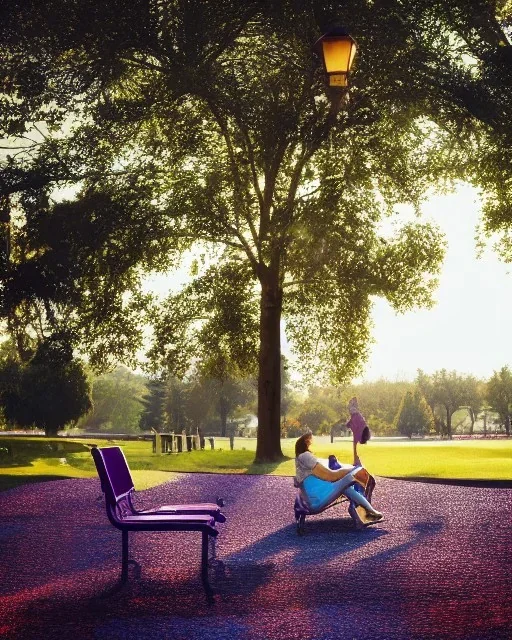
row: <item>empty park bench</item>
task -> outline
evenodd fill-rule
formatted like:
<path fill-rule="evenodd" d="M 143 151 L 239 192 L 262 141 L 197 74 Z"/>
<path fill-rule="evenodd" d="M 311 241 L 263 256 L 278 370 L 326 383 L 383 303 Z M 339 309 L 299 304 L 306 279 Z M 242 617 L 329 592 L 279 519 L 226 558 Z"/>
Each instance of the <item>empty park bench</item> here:
<path fill-rule="evenodd" d="M 134 486 L 128 465 L 121 447 L 103 447 L 93 447 L 91 451 L 101 483 L 102 490 L 105 496 L 106 511 L 111 524 L 122 532 L 122 558 L 121 583 L 125 583 L 128 578 L 129 550 L 129 531 L 197 531 L 202 533 L 201 558 L 201 575 L 203 586 L 209 600 L 212 600 L 213 592 L 208 579 L 208 551 L 210 539 L 214 542 L 218 532 L 215 524 L 225 522 L 225 517 L 221 512 L 222 500 L 212 503 L 172 504 L 146 510 L 137 510 L 133 503 Z"/>

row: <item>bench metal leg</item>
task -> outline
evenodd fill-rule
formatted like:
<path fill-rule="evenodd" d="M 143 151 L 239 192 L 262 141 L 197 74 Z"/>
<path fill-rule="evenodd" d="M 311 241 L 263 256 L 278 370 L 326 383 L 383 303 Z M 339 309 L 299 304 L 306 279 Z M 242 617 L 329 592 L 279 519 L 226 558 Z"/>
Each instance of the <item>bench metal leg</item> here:
<path fill-rule="evenodd" d="M 208 576 L 208 557 L 209 537 L 208 532 L 204 531 L 202 533 L 202 541 L 201 564 L 201 575 L 203 586 L 209 602 L 213 602 L 213 591 L 209 583 Z"/>
<path fill-rule="evenodd" d="M 123 583 L 127 582 L 128 578 L 128 557 L 129 553 L 128 548 L 129 550 L 128 539 L 128 530 L 122 530 L 122 561 L 121 582 Z"/>
<path fill-rule="evenodd" d="M 303 514 L 299 514 L 296 518 L 297 533 L 299 536 L 303 536 L 305 532 L 305 519 L 307 517 Z"/>
<path fill-rule="evenodd" d="M 208 561 L 209 565 L 215 564 L 216 560 L 216 545 L 217 537 L 215 536 L 209 536 L 209 559 Z"/>

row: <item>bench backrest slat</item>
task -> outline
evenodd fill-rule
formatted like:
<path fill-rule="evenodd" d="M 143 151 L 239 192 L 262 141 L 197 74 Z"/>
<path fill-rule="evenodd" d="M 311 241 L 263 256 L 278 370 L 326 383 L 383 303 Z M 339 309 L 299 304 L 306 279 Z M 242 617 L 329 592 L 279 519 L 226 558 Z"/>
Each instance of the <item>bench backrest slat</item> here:
<path fill-rule="evenodd" d="M 105 447 L 101 448 L 92 448 L 92 454 L 101 482 L 103 490 L 111 501 L 117 503 L 124 497 L 130 494 L 134 489 L 134 485 L 126 459 L 123 452 L 120 447 Z"/>

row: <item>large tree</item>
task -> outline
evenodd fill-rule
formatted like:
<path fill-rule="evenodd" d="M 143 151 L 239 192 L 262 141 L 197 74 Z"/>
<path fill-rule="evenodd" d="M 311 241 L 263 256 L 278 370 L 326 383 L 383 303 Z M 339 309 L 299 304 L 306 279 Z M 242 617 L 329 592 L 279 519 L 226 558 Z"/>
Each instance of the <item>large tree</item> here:
<path fill-rule="evenodd" d="M 11 153 L 1 174 L 3 193 L 10 195 L 8 214 L 26 224 L 15 226 L 17 246 L 2 282 L 2 308 L 14 331 L 23 322 L 39 323 L 47 333 L 71 325 L 79 343 L 101 364 L 110 354 L 125 358 L 140 345 L 142 312 L 148 302 L 140 293 L 140 277 L 145 270 L 171 268 L 188 247 L 215 247 L 186 294 L 174 295 L 154 317 L 158 342 L 152 352 L 157 366 L 185 373 L 197 351 L 217 343 L 238 361 L 258 359 L 258 461 L 279 459 L 280 367 L 280 321 L 286 317 L 288 336 L 305 366 L 339 383 L 358 372 L 367 355 L 372 295 L 384 295 L 398 311 L 429 303 L 434 281 L 426 276 L 438 270 L 442 254 L 437 233 L 426 225 L 407 225 L 392 238 L 379 237 L 379 221 L 399 201 L 418 206 L 428 185 L 440 177 L 477 175 L 473 152 L 480 135 L 503 145 L 500 129 L 477 117 L 453 89 L 474 81 L 484 91 L 484 71 L 459 55 L 469 48 L 462 29 L 477 14 L 457 3 L 458 22 L 452 24 L 438 2 L 429 11 L 426 3 L 348 2 L 341 9 L 328 2 L 157 2 L 107 3 L 54 0 L 42 8 L 36 3 L 4 2 L 0 38 L 5 54 L 2 128 L 27 149 Z M 362 52 L 349 94 L 330 96 L 312 44 L 334 17 L 350 25 Z M 49 198 L 55 185 L 75 184 L 79 191 L 74 201 L 56 203 Z M 499 103 L 490 89 L 487 105 Z M 437 24 L 436 34 L 424 28 Z M 509 50 L 507 39 L 499 47 Z"/>
<path fill-rule="evenodd" d="M 87 413 L 92 408 L 90 384 L 82 364 L 73 358 L 72 349 L 66 336 L 54 336 L 40 344 L 32 358 L 27 362 L 21 362 L 17 357 L 7 357 L 0 365 L 0 402 L 6 421 L 11 424 L 27 428 L 35 427 L 44 430 L 47 437 L 54 436 L 70 422 L 76 423 L 80 417 Z"/>

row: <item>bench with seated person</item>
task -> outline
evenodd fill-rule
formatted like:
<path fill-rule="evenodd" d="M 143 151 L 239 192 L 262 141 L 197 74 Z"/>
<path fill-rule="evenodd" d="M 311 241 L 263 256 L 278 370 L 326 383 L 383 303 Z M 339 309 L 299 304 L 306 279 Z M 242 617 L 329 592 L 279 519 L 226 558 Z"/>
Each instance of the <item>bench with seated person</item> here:
<path fill-rule="evenodd" d="M 215 524 L 225 522 L 225 517 L 220 510 L 223 505 L 221 499 L 214 503 L 170 504 L 146 510 L 137 510 L 133 504 L 134 485 L 126 459 L 120 447 L 109 447 L 101 448 L 94 446 L 91 451 L 105 496 L 106 509 L 108 518 L 113 525 L 122 532 L 122 557 L 121 584 L 128 580 L 129 551 L 128 546 L 128 535 L 130 531 L 196 531 L 202 533 L 201 558 L 201 573 L 202 583 L 209 600 L 212 600 L 213 592 L 208 579 L 208 543 L 210 539 L 214 541 L 219 532 Z"/>
<path fill-rule="evenodd" d="M 309 450 L 313 437 L 310 432 L 300 437 L 296 443 L 296 469 L 295 486 L 299 489 L 296 498 L 294 507 L 298 534 L 303 535 L 306 516 L 320 513 L 333 506 L 347 500 L 350 502 L 349 513 L 358 529 L 381 521 L 383 517 L 370 503 L 375 481 L 371 475 L 362 466 L 340 465 L 333 456 L 329 467 L 322 464 Z"/>

